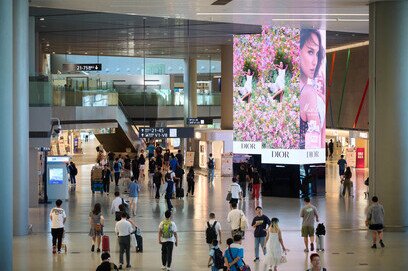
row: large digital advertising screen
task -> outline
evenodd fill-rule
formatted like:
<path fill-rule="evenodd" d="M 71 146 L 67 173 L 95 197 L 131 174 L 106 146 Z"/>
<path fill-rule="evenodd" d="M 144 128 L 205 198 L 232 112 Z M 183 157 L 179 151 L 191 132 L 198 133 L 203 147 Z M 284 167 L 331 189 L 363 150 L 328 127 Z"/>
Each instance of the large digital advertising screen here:
<path fill-rule="evenodd" d="M 308 29 L 278 28 L 263 26 L 261 34 L 234 36 L 233 60 L 234 92 L 233 100 L 234 108 L 234 153 L 243 154 L 262 154 L 262 163 L 301 164 L 325 163 L 326 89 L 326 61 L 325 57 L 326 35 L 324 30 Z"/>
<path fill-rule="evenodd" d="M 61 168 L 50 168 L 49 171 L 49 184 L 52 185 L 59 184 L 63 184 L 64 180 L 64 170 Z"/>

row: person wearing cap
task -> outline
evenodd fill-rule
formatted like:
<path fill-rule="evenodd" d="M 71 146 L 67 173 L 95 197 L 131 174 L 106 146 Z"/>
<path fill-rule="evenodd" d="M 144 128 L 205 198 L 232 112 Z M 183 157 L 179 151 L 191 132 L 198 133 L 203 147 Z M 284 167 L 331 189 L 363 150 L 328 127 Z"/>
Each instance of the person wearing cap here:
<path fill-rule="evenodd" d="M 101 254 L 101 258 L 102 262 L 97 268 L 96 271 L 104 271 L 119 270 L 117 266 L 113 263 L 110 262 L 110 254 L 107 252 L 105 252 Z"/>

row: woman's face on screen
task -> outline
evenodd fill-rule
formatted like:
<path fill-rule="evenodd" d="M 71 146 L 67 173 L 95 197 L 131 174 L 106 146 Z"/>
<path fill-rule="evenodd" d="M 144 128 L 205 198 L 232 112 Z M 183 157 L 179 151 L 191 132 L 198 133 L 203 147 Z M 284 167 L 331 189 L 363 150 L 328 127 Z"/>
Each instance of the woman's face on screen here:
<path fill-rule="evenodd" d="M 319 40 L 316 34 L 312 33 L 308 40 L 305 43 L 303 47 L 300 51 L 300 60 L 301 72 L 309 78 L 313 79 L 314 77 L 318 61 L 319 48 L 320 48 Z"/>

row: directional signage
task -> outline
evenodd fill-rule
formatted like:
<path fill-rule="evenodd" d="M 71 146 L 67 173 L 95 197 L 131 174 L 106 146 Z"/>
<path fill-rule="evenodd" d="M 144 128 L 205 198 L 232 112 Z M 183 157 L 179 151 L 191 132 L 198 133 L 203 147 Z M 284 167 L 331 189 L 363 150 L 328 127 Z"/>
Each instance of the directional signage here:
<path fill-rule="evenodd" d="M 94 64 L 63 64 L 63 66 L 62 68 L 64 72 L 68 72 L 83 71 L 101 71 L 102 69 L 102 64 L 98 63 Z"/>
<path fill-rule="evenodd" d="M 202 118 L 187 118 L 187 125 L 206 125 L 213 124 L 213 120 L 212 119 Z"/>
<path fill-rule="evenodd" d="M 154 128 L 150 127 L 152 128 L 140 128 L 139 130 L 139 134 L 141 138 L 190 138 L 194 137 L 194 128 L 187 127 L 185 128 L 181 128 L 173 127 L 175 128 L 160 127 Z"/>

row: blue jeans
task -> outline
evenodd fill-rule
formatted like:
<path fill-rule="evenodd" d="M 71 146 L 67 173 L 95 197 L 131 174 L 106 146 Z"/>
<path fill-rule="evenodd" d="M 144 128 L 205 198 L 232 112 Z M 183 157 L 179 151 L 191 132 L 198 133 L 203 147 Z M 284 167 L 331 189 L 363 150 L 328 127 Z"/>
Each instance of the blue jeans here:
<path fill-rule="evenodd" d="M 267 237 L 256 237 L 254 238 L 255 244 L 255 257 L 258 258 L 259 258 L 259 245 L 261 245 L 263 252 L 264 256 L 266 253 L 266 248 L 265 250 L 264 246 L 265 238 Z"/>
<path fill-rule="evenodd" d="M 214 180 L 214 169 L 208 169 L 208 181 L 211 182 Z"/>

